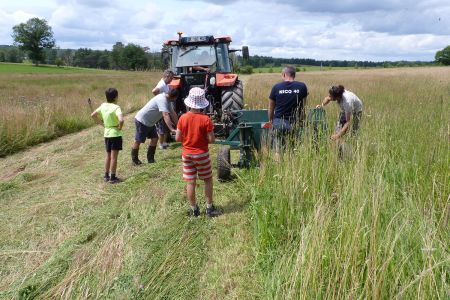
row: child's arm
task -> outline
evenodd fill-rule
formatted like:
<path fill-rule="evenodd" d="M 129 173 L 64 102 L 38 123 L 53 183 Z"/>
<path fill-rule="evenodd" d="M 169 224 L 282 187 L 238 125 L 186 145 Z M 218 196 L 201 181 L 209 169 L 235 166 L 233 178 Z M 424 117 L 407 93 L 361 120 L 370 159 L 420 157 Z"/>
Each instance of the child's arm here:
<path fill-rule="evenodd" d="M 213 143 L 215 142 L 215 138 L 214 131 L 210 131 L 212 132 L 208 132 L 207 135 L 208 143 Z"/>
<path fill-rule="evenodd" d="M 95 122 L 95 123 L 103 126 L 103 123 L 98 116 L 98 112 L 97 111 L 93 111 L 95 112 L 92 112 L 90 116 L 91 116 L 91 117 Z"/>
<path fill-rule="evenodd" d="M 182 133 L 181 130 L 177 129 L 176 132 L 175 139 L 176 141 L 181 142 L 183 141 L 182 137 Z"/>
<path fill-rule="evenodd" d="M 123 127 L 124 123 L 124 119 L 123 114 L 119 114 L 118 116 L 119 122 L 118 128 L 120 131 Z"/>
<path fill-rule="evenodd" d="M 214 143 L 215 141 L 214 129 L 214 125 L 211 120 L 212 119 L 208 118 L 207 127 L 207 137 L 208 143 Z"/>

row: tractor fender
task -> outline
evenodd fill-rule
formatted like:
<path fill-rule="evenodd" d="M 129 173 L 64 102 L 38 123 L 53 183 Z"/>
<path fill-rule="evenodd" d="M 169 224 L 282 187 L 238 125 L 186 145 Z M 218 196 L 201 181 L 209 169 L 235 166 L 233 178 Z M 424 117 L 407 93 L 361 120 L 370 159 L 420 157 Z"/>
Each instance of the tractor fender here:
<path fill-rule="evenodd" d="M 226 74 L 221 73 L 217 73 L 216 76 L 216 86 L 223 87 L 229 87 L 234 85 L 238 77 L 238 75 L 237 74 L 229 73 L 224 73 Z"/>
<path fill-rule="evenodd" d="M 181 87 L 181 78 L 173 78 L 171 82 L 169 84 L 170 89 L 176 89 Z"/>

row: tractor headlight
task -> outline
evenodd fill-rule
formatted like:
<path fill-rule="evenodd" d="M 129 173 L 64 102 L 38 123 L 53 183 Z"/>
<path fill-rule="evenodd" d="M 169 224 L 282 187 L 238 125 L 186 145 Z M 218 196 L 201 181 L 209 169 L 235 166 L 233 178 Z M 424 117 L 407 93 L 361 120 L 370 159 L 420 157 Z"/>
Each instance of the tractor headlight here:
<path fill-rule="evenodd" d="M 215 77 L 211 77 L 209 81 L 209 82 L 211 86 L 215 86 L 216 81 Z"/>

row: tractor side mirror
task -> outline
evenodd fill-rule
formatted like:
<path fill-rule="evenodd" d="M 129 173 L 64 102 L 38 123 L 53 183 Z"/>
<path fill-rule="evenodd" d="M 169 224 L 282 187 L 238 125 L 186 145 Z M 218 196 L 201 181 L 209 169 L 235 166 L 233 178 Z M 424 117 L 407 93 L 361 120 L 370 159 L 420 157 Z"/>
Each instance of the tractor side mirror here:
<path fill-rule="evenodd" d="M 249 50 L 248 46 L 243 46 L 242 49 L 242 53 L 244 62 L 248 62 L 249 58 Z"/>

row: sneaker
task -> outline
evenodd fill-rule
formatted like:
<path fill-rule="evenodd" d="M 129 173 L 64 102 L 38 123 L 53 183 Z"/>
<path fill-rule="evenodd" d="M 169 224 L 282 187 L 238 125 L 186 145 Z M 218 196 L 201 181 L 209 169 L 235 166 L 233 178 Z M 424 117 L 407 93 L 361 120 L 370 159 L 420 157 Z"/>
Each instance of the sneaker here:
<path fill-rule="evenodd" d="M 105 182 L 106 182 L 110 181 L 110 177 L 109 176 L 105 176 L 103 177 L 104 181 Z"/>
<path fill-rule="evenodd" d="M 190 217 L 198 217 L 200 214 L 200 210 L 198 206 L 195 206 L 197 207 L 193 210 L 194 209 L 190 208 L 188 213 Z"/>
<path fill-rule="evenodd" d="M 148 163 L 150 163 L 151 164 L 156 162 L 155 159 L 148 159 Z"/>
<path fill-rule="evenodd" d="M 206 208 L 206 215 L 209 217 L 216 217 L 222 214 L 223 213 L 214 206 L 213 204 L 211 208 Z"/>
<path fill-rule="evenodd" d="M 119 178 L 115 177 L 116 178 L 110 178 L 109 183 L 112 184 L 116 184 L 121 182 L 123 181 Z"/>
<path fill-rule="evenodd" d="M 160 144 L 159 148 L 162 150 L 164 150 L 168 148 L 168 144 L 166 143 L 162 144 Z"/>

